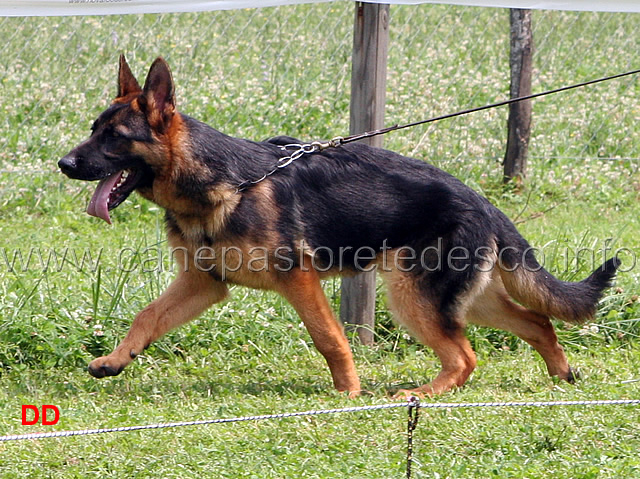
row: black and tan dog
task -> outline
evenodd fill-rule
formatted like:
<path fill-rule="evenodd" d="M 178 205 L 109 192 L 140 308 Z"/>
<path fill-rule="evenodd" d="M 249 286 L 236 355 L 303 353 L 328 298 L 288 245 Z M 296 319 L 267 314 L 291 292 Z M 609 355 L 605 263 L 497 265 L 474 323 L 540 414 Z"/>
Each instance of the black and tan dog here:
<path fill-rule="evenodd" d="M 466 322 L 500 328 L 516 334 L 534 347 L 544 359 L 550 374 L 571 382 L 575 379 L 549 318 L 579 322 L 593 317 L 603 290 L 610 285 L 619 262 L 613 257 L 582 282 L 570 283 L 557 280 L 537 262 L 530 247 L 507 218 L 494 206 L 450 175 L 422 161 L 355 143 L 310 154 L 240 192 L 237 186 L 267 174 L 286 153 L 282 147 L 297 140 L 279 137 L 261 143 L 230 137 L 176 110 L 173 79 L 165 60 L 155 60 L 141 89 L 124 58 L 120 57 L 118 96 L 93 124 L 91 137 L 59 161 L 60 168 L 69 177 L 82 180 L 100 180 L 87 212 L 110 222 L 109 211 L 122 203 L 133 190 L 165 209 L 168 238 L 180 268 L 178 276 L 163 294 L 137 315 L 126 338 L 110 355 L 92 360 L 88 372 L 97 377 L 117 375 L 156 338 L 197 316 L 227 296 L 227 283 L 277 291 L 293 305 L 329 366 L 336 389 L 357 395 L 361 389 L 348 342 L 324 295 L 319 279 L 331 274 L 352 274 L 375 266 L 386 281 L 395 316 L 419 341 L 433 348 L 443 364 L 440 374 L 429 384 L 409 392 L 420 394 L 437 394 L 464 383 L 476 365 L 475 355 L 463 333 Z"/>

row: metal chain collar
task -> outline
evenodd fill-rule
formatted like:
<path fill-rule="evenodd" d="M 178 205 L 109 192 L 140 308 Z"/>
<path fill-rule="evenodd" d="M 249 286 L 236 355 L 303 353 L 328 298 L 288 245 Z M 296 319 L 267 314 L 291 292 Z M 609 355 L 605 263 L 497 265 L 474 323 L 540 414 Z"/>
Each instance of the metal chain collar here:
<path fill-rule="evenodd" d="M 250 186 L 257 184 L 261 182 L 274 174 L 279 170 L 286 167 L 304 155 L 315 153 L 330 148 L 334 148 L 339 146 L 343 143 L 344 137 L 336 137 L 328 141 L 316 141 L 309 143 L 300 144 L 296 143 L 279 146 L 282 151 L 286 151 L 290 149 L 295 149 L 290 155 L 280 158 L 272 169 L 259 178 L 252 180 L 246 180 L 240 183 L 236 188 L 236 193 L 242 192 Z"/>

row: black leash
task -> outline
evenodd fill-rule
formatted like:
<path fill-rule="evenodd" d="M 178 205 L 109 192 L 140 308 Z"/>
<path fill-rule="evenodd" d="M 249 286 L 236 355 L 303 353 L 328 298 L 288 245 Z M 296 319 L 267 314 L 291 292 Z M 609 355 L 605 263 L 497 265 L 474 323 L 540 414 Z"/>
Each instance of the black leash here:
<path fill-rule="evenodd" d="M 511 104 L 553 94 L 591 85 L 624 77 L 640 73 L 640 68 L 627 72 L 609 76 L 555 89 L 515 98 L 510 99 L 482 106 L 468 109 L 423 120 L 400 125 L 395 125 L 380 129 L 353 135 L 337 139 L 340 145 L 384 134 L 389 132 L 403 129 L 451 118 L 489 109 Z"/>
<path fill-rule="evenodd" d="M 304 155 L 315 153 L 330 148 L 335 148 L 345 144 L 395 131 L 413 127 L 468 114 L 541 97 L 583 87 L 640 73 L 640 68 L 622 73 L 587 81 L 572 85 L 506 100 L 482 106 L 471 108 L 448 114 L 442 115 L 419 121 L 403 124 L 397 124 L 387 127 L 344 137 L 336 137 L 328 141 L 316 141 L 304 144 L 290 144 L 279 147 L 284 151 L 291 149 L 295 150 L 290 155 L 280 158 L 273 168 L 258 179 L 241 181 L 236 187 L 236 193 L 242 192 L 249 187 L 261 182 L 281 169 L 286 167 Z"/>

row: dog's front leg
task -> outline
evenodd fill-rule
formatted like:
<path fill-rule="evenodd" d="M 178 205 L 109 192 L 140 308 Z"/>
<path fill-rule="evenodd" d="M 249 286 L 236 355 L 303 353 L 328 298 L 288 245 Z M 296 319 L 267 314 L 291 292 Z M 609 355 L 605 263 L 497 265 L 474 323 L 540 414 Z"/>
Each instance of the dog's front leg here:
<path fill-rule="evenodd" d="M 98 378 L 117 375 L 139 354 L 153 341 L 157 339 L 170 330 L 196 317 L 213 304 L 224 299 L 227 294 L 227 288 L 223 283 L 216 281 L 207 273 L 197 270 L 181 271 L 178 276 L 170 285 L 164 293 L 151 303 L 137 315 L 126 337 L 111 354 L 96 359 L 90 363 L 88 369 L 90 374 Z"/>
<path fill-rule="evenodd" d="M 360 381 L 355 368 L 350 347 L 342 327 L 336 320 L 330 307 L 323 290 L 317 273 L 314 269 L 304 270 L 296 268 L 286 274 L 286 279 L 279 284 L 277 290 L 289 301 L 299 314 L 316 347 L 326 360 L 331 372 L 335 388 L 342 392 L 348 392 L 350 397 L 355 397 L 361 394 Z"/>

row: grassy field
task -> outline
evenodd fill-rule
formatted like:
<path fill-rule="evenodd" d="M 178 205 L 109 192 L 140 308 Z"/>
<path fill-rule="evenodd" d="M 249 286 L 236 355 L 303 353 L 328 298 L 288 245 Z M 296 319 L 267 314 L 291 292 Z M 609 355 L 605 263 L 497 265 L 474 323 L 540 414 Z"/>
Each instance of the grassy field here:
<path fill-rule="evenodd" d="M 436 357 L 392 324 L 381 284 L 374 347 L 352 346 L 364 386 L 373 394 L 353 401 L 333 391 L 328 371 L 292 308 L 274 294 L 234 287 L 232 299 L 158 341 L 119 377 L 96 381 L 84 371 L 92 357 L 108 352 L 124 336 L 134 314 L 162 291 L 173 276 L 159 208 L 134 196 L 113 213 L 113 228 L 83 213 L 93 187 L 66 179 L 56 171 L 56 160 L 88 134 L 90 124 L 114 94 L 117 56 L 124 51 L 141 77 L 157 54 L 165 56 L 173 67 L 180 109 L 234 135 L 258 139 L 284 133 L 312 140 L 347 133 L 352 2 L 189 15 L 31 19 L 0 19 L 4 46 L 0 75 L 0 434 L 121 426 L 387 403 L 392 389 L 430 380 L 439 370 Z M 479 366 L 466 387 L 430 401 L 590 400 L 640 397 L 639 214 L 640 94 L 637 79 L 626 80 L 536 102 L 529 176 L 519 192 L 502 185 L 500 160 L 504 149 L 506 110 L 495 110 L 387 137 L 386 147 L 427 160 L 456 175 L 489 198 L 517 222 L 550 271 L 567 281 L 582 278 L 605 256 L 619 250 L 624 265 L 615 287 L 604 297 L 596 321 L 581 328 L 558 324 L 560 339 L 583 378 L 574 387 L 548 379 L 541 359 L 524 343 L 501 331 L 470 327 L 468 335 L 479 356 Z M 0 478 L 137 477 L 370 478 L 403 477 L 406 460 L 406 411 L 396 410 L 0 444 Z M 640 412 L 637 407 L 600 407 L 536 409 L 423 411 L 416 433 L 415 477 L 444 478 L 526 477 L 621 478 L 640 476 Z M 508 16 L 504 10 L 427 6 L 393 7 L 387 111 L 388 123 L 416 120 L 504 98 L 508 88 Z M 637 16 L 538 12 L 534 15 L 536 42 L 535 91 L 628 70 L 630 53 L 638 50 Z M 22 404 L 56 404 L 62 411 L 56 427 L 21 426 Z M 339 280 L 324 283 L 333 307 L 339 308 Z"/>

